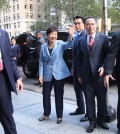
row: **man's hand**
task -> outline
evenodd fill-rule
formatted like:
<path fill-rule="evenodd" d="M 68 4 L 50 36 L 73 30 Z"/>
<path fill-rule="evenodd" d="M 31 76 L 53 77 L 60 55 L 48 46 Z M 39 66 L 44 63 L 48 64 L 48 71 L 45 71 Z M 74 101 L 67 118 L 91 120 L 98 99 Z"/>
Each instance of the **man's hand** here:
<path fill-rule="evenodd" d="M 103 76 L 104 72 L 104 68 L 102 67 L 100 67 L 98 71 L 99 72 L 99 76 Z"/>
<path fill-rule="evenodd" d="M 38 77 L 40 78 L 38 79 L 41 84 L 43 84 L 43 78 L 42 77 Z"/>
<path fill-rule="evenodd" d="M 116 80 L 111 76 L 113 75 L 105 75 L 104 78 L 104 83 L 105 87 L 108 87 L 109 85 L 109 79 Z"/>
<path fill-rule="evenodd" d="M 18 78 L 16 85 L 17 83 L 16 87 L 17 85 L 17 90 L 19 91 L 23 90 L 23 85 L 21 77 L 19 80 Z"/>
<path fill-rule="evenodd" d="M 79 80 L 80 84 L 83 84 L 82 79 L 81 77 L 78 77 L 78 82 Z"/>

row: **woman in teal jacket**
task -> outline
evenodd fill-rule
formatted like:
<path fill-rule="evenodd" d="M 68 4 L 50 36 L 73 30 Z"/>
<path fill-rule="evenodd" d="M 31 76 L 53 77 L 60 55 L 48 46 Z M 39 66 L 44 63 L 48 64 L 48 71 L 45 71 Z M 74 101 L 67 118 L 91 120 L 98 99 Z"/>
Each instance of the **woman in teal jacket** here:
<path fill-rule="evenodd" d="M 69 38 L 67 43 L 63 42 L 64 41 L 57 40 L 57 31 L 58 31 L 56 27 L 52 26 L 53 27 L 49 27 L 46 32 L 48 40 L 48 42 L 42 45 L 41 48 L 39 63 L 39 79 L 40 83 L 43 83 L 43 102 L 44 112 L 42 117 L 40 117 L 39 121 L 47 120 L 51 112 L 51 102 L 50 98 L 52 87 L 53 86 L 54 86 L 55 98 L 56 109 L 57 119 L 57 124 L 58 124 L 62 123 L 63 109 L 63 103 L 64 85 L 64 80 L 65 78 L 70 76 L 71 75 L 63 58 L 63 55 L 64 51 L 70 47 L 72 47 L 73 42 L 72 37 L 75 30 L 74 26 L 72 26 L 69 30 Z"/>

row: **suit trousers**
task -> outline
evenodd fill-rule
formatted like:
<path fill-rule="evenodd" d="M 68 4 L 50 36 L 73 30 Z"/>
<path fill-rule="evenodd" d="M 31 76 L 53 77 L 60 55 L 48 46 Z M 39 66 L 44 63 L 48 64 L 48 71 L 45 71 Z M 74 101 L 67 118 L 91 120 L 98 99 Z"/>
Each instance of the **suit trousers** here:
<path fill-rule="evenodd" d="M 49 116 L 51 112 L 51 100 L 50 98 L 51 94 L 52 86 L 54 86 L 55 98 L 55 102 L 56 110 L 57 118 L 62 118 L 63 114 L 63 102 L 64 86 L 64 81 L 65 81 L 64 79 L 60 80 L 57 80 L 53 77 L 51 81 L 49 82 L 43 82 L 43 103 L 44 111 L 44 115 Z"/>
<path fill-rule="evenodd" d="M 96 77 L 96 79 L 91 75 L 88 81 L 84 83 L 85 89 L 86 104 L 87 106 L 87 112 L 90 123 L 96 124 L 96 122 L 102 123 L 105 122 L 106 106 L 106 94 L 107 90 L 104 85 L 103 83 L 103 79 L 102 78 L 98 79 Z M 95 96 L 97 100 L 97 119 L 96 116 L 96 111 Z"/>
<path fill-rule="evenodd" d="M 120 130 L 120 76 L 117 76 L 116 80 L 117 80 L 118 94 L 118 99 L 117 112 L 117 126 Z"/>
<path fill-rule="evenodd" d="M 16 130 L 16 126 L 12 115 L 13 113 L 13 107 L 11 99 L 11 92 L 8 88 L 8 80 L 6 75 L 4 71 L 3 71 L 1 72 L 0 73 L 0 121 L 4 129 L 5 134 L 17 134 Z"/>
<path fill-rule="evenodd" d="M 74 87 L 77 103 L 77 107 L 79 108 L 75 109 L 78 111 L 76 112 L 85 113 L 85 110 L 84 101 L 83 93 L 82 88 L 84 90 L 81 84 L 79 83 L 78 78 L 77 79 L 74 75 L 73 77 Z"/>

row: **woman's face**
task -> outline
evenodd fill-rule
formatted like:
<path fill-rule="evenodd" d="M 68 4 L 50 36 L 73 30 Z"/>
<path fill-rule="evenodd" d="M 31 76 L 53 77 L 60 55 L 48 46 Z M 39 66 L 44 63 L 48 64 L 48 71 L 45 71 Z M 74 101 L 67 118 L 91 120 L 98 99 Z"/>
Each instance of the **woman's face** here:
<path fill-rule="evenodd" d="M 12 39 L 11 42 L 14 46 L 16 44 L 16 40 L 14 39 Z"/>
<path fill-rule="evenodd" d="M 48 38 L 49 43 L 54 43 L 57 39 L 57 32 L 55 30 L 53 33 L 52 31 L 49 35 L 48 33 L 47 39 Z"/>

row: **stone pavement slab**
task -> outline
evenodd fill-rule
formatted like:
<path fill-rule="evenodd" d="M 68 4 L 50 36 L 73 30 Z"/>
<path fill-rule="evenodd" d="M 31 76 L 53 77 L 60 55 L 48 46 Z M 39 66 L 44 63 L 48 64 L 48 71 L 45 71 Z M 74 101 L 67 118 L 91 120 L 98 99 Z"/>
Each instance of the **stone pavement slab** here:
<path fill-rule="evenodd" d="M 14 111 L 14 116 L 17 128 L 18 134 L 86 134 L 86 129 L 89 124 L 88 122 L 84 122 L 82 123 L 79 121 L 80 119 L 83 115 L 71 116 L 68 114 L 76 108 L 76 102 L 65 99 L 64 100 L 64 108 L 63 123 L 58 125 L 57 123 L 56 125 L 56 115 L 54 97 L 51 97 L 51 106 L 52 104 L 50 119 L 46 121 L 43 121 L 39 122 L 38 120 L 39 118 L 43 113 L 42 94 L 30 91 L 25 90 L 17 96 L 14 94 L 12 94 L 13 99 Z M 101 129 L 98 125 L 97 127 L 93 133 L 94 134 L 113 134 L 117 133 L 116 122 L 117 121 L 111 122 L 113 123 L 108 124 L 110 128 L 109 130 L 105 130 Z M 115 108 L 116 108 L 117 98 L 117 92 L 115 93 L 110 93 L 110 101 Z M 2 127 L 1 125 L 0 128 L 0 134 L 4 134 Z"/>

